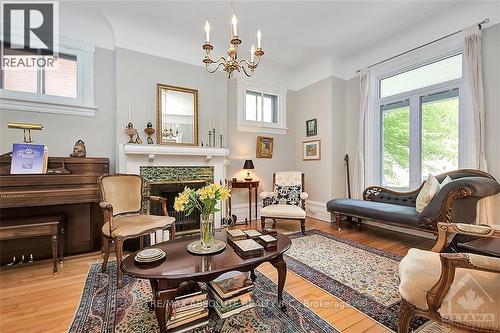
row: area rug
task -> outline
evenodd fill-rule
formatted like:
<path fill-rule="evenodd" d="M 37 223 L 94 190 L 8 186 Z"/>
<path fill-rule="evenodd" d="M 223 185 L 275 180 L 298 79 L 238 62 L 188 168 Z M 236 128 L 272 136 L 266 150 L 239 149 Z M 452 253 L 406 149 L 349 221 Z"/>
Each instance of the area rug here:
<path fill-rule="evenodd" d="M 396 331 L 400 300 L 398 289 L 398 267 L 401 256 L 381 250 L 353 241 L 313 229 L 306 232 L 305 237 L 301 232 L 287 235 L 292 239 L 292 245 L 285 255 L 288 268 L 309 281 L 347 303 L 391 330 Z M 420 319 L 415 319 L 412 324 L 413 329 L 422 325 L 424 321 Z"/>
<path fill-rule="evenodd" d="M 153 311 L 149 310 L 148 303 L 151 299 L 151 289 L 148 281 L 124 276 L 124 288 L 116 289 L 116 262 L 109 262 L 107 273 L 100 273 L 100 264 L 91 265 L 84 287 L 81 300 L 69 330 L 70 333 L 135 333 L 158 332 L 159 328 Z M 280 310 L 276 303 L 277 285 L 261 273 L 256 272 L 257 276 L 256 284 L 253 290 L 253 297 L 256 304 L 255 308 L 241 313 L 224 320 L 219 319 L 215 313 L 211 313 L 209 325 L 191 332 L 201 333 L 206 332 L 214 333 L 251 332 L 261 333 L 282 332 L 286 333 L 305 332 L 339 332 L 294 298 L 285 292 L 283 298 L 287 308 L 286 313 Z"/>

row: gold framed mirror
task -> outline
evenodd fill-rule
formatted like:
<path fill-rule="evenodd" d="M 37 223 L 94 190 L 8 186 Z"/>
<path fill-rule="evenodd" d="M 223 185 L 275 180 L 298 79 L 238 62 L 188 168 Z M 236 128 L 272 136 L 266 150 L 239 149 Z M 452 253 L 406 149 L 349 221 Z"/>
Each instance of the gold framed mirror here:
<path fill-rule="evenodd" d="M 198 90 L 157 83 L 157 144 L 181 145 L 198 146 Z"/>

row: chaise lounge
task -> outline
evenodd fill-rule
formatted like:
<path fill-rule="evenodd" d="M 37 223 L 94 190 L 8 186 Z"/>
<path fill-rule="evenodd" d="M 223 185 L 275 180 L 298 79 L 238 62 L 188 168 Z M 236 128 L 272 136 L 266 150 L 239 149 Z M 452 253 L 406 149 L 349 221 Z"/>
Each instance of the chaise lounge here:
<path fill-rule="evenodd" d="M 363 191 L 363 200 L 351 199 L 334 199 L 327 202 L 327 209 L 335 220 L 340 231 L 341 228 L 341 219 L 346 216 L 348 220 L 357 217 L 358 227 L 363 219 L 370 220 L 392 225 L 435 232 L 439 222 L 469 223 L 474 223 L 476 219 L 476 208 L 478 200 L 496 194 L 500 192 L 500 185 L 489 173 L 471 169 L 461 169 L 437 175 L 436 178 L 441 184 L 448 175 L 452 180 L 442 187 L 426 207 L 419 213 L 416 209 L 417 197 L 424 186 L 425 182 L 417 189 L 410 192 L 398 192 L 379 186 L 370 186 Z"/>

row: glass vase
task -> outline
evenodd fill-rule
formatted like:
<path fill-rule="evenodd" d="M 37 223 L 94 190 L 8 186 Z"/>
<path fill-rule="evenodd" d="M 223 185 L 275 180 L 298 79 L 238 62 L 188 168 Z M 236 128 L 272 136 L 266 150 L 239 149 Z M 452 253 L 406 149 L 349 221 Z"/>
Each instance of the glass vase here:
<path fill-rule="evenodd" d="M 214 215 L 213 213 L 211 214 L 202 214 L 201 216 L 200 227 L 200 239 L 203 251 L 204 250 L 206 250 L 210 248 L 214 242 L 215 236 L 214 219 Z"/>

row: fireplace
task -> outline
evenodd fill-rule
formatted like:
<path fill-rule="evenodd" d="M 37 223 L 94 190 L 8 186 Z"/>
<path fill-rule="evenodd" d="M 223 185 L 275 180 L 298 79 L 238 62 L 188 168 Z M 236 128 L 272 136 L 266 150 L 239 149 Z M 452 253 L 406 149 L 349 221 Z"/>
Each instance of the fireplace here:
<path fill-rule="evenodd" d="M 199 231 L 200 225 L 200 215 L 199 211 L 195 209 L 189 216 L 184 212 L 178 212 L 173 208 L 175 197 L 187 187 L 188 187 L 194 190 L 201 188 L 207 184 L 207 181 L 203 180 L 189 180 L 185 181 L 158 181 L 148 182 L 147 187 L 148 195 L 159 196 L 167 199 L 167 210 L 169 216 L 175 217 L 176 235 L 180 236 L 194 233 Z M 150 213 L 154 215 L 162 215 L 161 205 L 156 202 L 152 202 L 150 208 Z"/>

